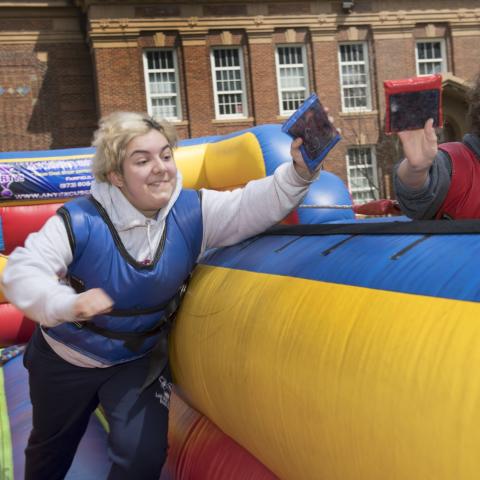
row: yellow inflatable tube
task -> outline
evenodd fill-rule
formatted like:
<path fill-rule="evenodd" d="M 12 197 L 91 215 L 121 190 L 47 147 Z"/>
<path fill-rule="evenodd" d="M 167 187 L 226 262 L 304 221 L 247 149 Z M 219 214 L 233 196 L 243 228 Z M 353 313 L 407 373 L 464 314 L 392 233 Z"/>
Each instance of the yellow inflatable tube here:
<path fill-rule="evenodd" d="M 459 288 L 463 281 L 471 282 L 480 265 L 462 243 L 476 245 L 469 236 L 440 236 L 418 247 L 418 262 L 412 249 L 398 260 L 391 260 L 391 252 L 401 251 L 413 241 L 411 236 L 359 236 L 342 245 L 338 237 L 267 237 L 210 253 L 196 269 L 178 315 L 171 342 L 172 368 L 182 396 L 283 480 L 475 480 L 479 478 L 480 412 L 480 377 L 475 370 L 480 361 L 480 305 L 476 288 Z M 451 241 L 458 254 L 445 262 L 445 245 Z M 303 278 L 302 269 L 319 278 Z M 321 256 L 335 244 L 333 254 Z"/>
<path fill-rule="evenodd" d="M 262 178 L 267 174 L 263 154 L 257 137 L 252 132 L 247 132 L 241 135 L 212 143 L 201 143 L 193 145 L 179 146 L 175 152 L 175 158 L 178 168 L 182 174 L 185 188 L 206 188 L 221 190 L 230 189 L 241 186 L 253 179 Z"/>

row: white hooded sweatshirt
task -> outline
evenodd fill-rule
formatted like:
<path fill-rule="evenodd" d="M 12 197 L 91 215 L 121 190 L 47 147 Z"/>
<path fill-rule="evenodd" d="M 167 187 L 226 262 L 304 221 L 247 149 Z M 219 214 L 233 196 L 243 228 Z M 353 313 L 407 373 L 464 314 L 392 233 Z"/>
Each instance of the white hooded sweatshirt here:
<path fill-rule="evenodd" d="M 72 259 L 72 255 L 66 229 L 62 219 L 56 215 L 49 219 L 39 232 L 30 234 L 23 247 L 16 248 L 10 256 L 3 274 L 2 286 L 6 298 L 30 318 L 43 326 L 52 327 L 65 322 L 79 321 L 74 314 L 74 304 L 77 294 L 70 286 L 63 282 Z M 243 188 L 224 192 L 202 189 L 203 238 L 200 256 L 209 248 L 232 245 L 261 232 L 279 222 L 302 201 L 311 182 L 302 178 L 295 170 L 293 163 L 280 165 L 272 176 L 250 182 Z M 168 204 L 160 210 L 155 219 L 147 218 L 134 207 L 117 187 L 105 182 L 92 182 L 91 194 L 105 209 L 129 254 L 139 262 L 152 259 L 160 241 L 167 216 L 182 189 L 182 178 L 178 172 L 176 188 Z M 105 365 L 84 355 L 45 335 L 46 339 L 55 352 L 66 361 L 81 367 L 105 367 Z"/>

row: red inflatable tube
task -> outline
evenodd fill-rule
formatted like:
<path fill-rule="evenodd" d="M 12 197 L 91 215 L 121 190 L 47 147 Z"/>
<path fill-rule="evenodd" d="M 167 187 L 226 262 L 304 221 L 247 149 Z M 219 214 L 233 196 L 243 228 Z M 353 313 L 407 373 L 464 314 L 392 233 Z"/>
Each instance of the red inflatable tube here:
<path fill-rule="evenodd" d="M 23 245 L 26 238 L 31 232 L 37 231 L 41 228 L 48 218 L 55 214 L 56 210 L 64 203 L 53 203 L 49 204 L 29 205 L 17 205 L 0 207 L 0 217 L 2 221 L 3 236 L 5 247 L 2 252 L 6 255 L 10 254 L 13 249 L 18 246 Z"/>
<path fill-rule="evenodd" d="M 186 404 L 178 395 L 172 394 L 170 406 L 169 441 L 169 449 L 167 462 L 162 471 L 161 480 L 274 480 L 278 478 L 250 453 L 220 430 L 207 418 Z"/>
<path fill-rule="evenodd" d="M 0 304 L 0 347 L 4 347 L 10 345 L 26 343 L 29 339 L 35 327 L 35 323 L 31 320 L 24 316 L 25 315 L 9 303 Z"/>

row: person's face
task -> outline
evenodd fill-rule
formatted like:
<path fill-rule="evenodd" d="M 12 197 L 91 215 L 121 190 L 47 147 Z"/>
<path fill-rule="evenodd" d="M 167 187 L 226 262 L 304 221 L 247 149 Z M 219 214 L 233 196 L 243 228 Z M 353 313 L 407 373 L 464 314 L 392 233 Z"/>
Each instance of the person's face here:
<path fill-rule="evenodd" d="M 172 195 L 176 185 L 177 170 L 173 156 L 173 152 L 165 136 L 156 130 L 152 129 L 146 134 L 135 137 L 127 145 L 125 158 L 123 164 L 123 173 L 111 172 L 108 176 L 111 183 L 119 188 L 132 205 L 147 217 L 154 217 L 160 208 L 166 206 Z"/>

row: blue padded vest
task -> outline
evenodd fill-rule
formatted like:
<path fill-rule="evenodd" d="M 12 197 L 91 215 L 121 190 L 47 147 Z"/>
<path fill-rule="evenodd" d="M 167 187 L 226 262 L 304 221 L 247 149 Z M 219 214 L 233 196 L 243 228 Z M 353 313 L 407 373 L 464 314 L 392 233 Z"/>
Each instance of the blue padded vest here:
<path fill-rule="evenodd" d="M 193 269 L 201 247 L 203 229 L 200 198 L 198 192 L 191 190 L 183 190 L 167 217 L 161 241 L 151 264 L 145 265 L 138 262 L 127 252 L 103 207 L 91 197 L 83 197 L 66 203 L 58 212 L 64 220 L 69 236 L 73 254 L 73 260 L 67 271 L 72 285 L 79 291 L 101 287 L 114 301 L 113 311 L 109 314 L 96 316 L 87 322 L 78 323 L 66 322 L 58 326 L 46 329 L 48 335 L 83 354 L 109 365 L 121 363 L 142 357 L 152 350 L 161 335 L 168 335 L 163 329 L 150 335 L 149 330 L 155 331 L 164 317 L 165 307 L 181 288 Z M 124 340 L 106 337 L 84 326 L 91 321 L 95 327 L 115 332 L 141 334 L 147 332 L 140 345 L 133 348 Z"/>

